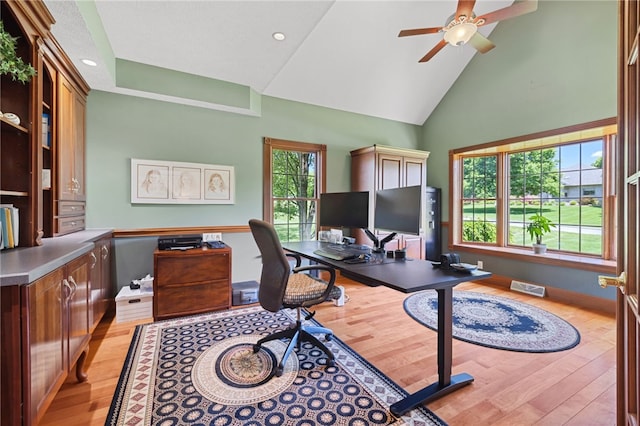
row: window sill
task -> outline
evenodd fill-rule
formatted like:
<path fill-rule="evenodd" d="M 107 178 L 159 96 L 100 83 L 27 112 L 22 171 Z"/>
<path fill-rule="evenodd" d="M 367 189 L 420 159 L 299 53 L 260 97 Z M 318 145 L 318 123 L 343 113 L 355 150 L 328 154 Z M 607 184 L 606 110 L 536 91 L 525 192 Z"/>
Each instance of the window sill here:
<path fill-rule="evenodd" d="M 559 266 L 591 271 L 601 273 L 616 274 L 617 268 L 616 261 L 610 260 L 604 260 L 599 258 L 561 253 L 550 251 L 544 254 L 534 254 L 532 249 L 524 249 L 488 246 L 483 246 L 468 244 L 455 244 L 450 247 L 455 250 L 473 253 L 483 254 L 534 263 Z"/>

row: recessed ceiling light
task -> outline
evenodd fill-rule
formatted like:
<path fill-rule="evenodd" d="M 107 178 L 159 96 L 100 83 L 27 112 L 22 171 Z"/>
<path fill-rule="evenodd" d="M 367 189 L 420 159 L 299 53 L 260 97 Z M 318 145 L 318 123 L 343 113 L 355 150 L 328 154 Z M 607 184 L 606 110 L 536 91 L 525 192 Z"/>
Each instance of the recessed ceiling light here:
<path fill-rule="evenodd" d="M 272 34 L 272 36 L 273 38 L 278 41 L 282 41 L 286 38 L 284 33 L 280 32 L 276 32 Z"/>
<path fill-rule="evenodd" d="M 90 66 L 94 67 L 98 65 L 97 64 L 95 61 L 88 59 L 82 59 L 82 62 L 87 65 Z"/>

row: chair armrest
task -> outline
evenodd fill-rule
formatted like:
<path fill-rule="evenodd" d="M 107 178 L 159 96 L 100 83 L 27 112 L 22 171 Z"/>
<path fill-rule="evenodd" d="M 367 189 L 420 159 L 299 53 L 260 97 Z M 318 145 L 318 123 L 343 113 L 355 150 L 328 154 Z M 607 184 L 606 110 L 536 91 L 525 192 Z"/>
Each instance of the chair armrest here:
<path fill-rule="evenodd" d="M 325 271 L 330 273 L 329 281 L 328 279 L 327 284 L 327 288 L 319 298 L 315 300 L 309 301 L 302 306 L 309 306 L 317 304 L 322 302 L 326 300 L 329 296 L 334 287 L 335 282 L 336 278 L 336 270 L 332 267 L 325 265 L 309 265 L 295 268 L 291 271 L 294 273 L 309 271 Z"/>
<path fill-rule="evenodd" d="M 297 268 L 301 266 L 301 257 L 297 253 L 285 252 L 285 256 L 291 257 L 295 259 L 296 263 L 295 268 Z"/>
<path fill-rule="evenodd" d="M 297 267 L 292 270 L 293 273 L 318 270 L 326 271 L 330 273 L 330 278 L 328 283 L 332 285 L 335 281 L 336 273 L 334 268 L 326 265 L 305 265 L 307 266 Z"/>

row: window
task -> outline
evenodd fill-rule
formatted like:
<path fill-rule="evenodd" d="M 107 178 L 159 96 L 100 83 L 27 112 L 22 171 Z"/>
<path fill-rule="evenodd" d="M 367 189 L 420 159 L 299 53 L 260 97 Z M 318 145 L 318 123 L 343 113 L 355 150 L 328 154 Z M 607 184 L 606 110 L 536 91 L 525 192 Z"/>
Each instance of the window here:
<path fill-rule="evenodd" d="M 264 143 L 264 214 L 264 219 L 274 225 L 281 241 L 294 241 L 315 240 L 317 228 L 317 210 L 319 195 L 324 191 L 325 183 L 325 162 L 326 146 L 322 145 L 265 138 Z"/>
<path fill-rule="evenodd" d="M 532 215 L 541 213 L 556 225 L 549 234 L 544 235 L 543 242 L 552 251 L 610 259 L 615 258 L 615 213 L 615 192 L 613 174 L 613 148 L 616 132 L 615 120 L 611 119 L 541 134 L 452 151 L 451 170 L 459 171 L 451 176 L 453 192 L 451 238 L 454 244 L 473 245 L 479 247 L 498 247 L 517 250 L 531 247 L 532 241 L 526 229 Z"/>

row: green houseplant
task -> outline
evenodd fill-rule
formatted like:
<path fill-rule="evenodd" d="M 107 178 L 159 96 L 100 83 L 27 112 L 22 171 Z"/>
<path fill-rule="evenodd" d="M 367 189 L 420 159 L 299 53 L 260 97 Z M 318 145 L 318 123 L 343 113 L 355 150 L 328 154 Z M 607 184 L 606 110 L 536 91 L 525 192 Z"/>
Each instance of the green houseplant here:
<path fill-rule="evenodd" d="M 534 252 L 538 254 L 546 252 L 546 245 L 542 243 L 542 238 L 545 233 L 551 232 L 551 228 L 556 226 L 552 221 L 539 213 L 537 213 L 529 218 L 531 222 L 527 226 L 527 231 L 531 237 L 531 240 L 536 242 L 533 245 Z"/>
<path fill-rule="evenodd" d="M 16 54 L 17 38 L 12 36 L 4 29 L 4 23 L 0 20 L 0 75 L 10 75 L 14 81 L 17 80 L 25 84 L 29 82 L 32 77 L 36 74 L 36 70 L 30 64 L 26 63 Z"/>

